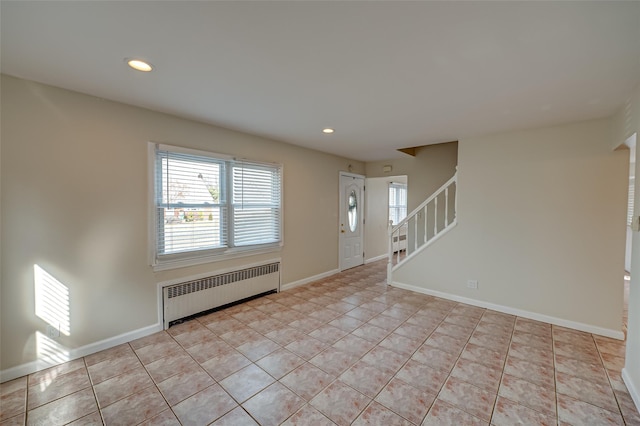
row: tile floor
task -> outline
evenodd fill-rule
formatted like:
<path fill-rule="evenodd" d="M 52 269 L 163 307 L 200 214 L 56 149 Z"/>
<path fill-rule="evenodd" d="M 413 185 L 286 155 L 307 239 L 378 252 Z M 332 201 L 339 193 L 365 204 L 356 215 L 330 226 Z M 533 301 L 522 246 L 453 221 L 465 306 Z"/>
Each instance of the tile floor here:
<path fill-rule="evenodd" d="M 390 287 L 383 286 L 386 265 L 381 262 L 346 271 L 327 279 L 231 307 L 170 328 L 162 332 L 1 385 L 0 425 L 138 425 L 364 425 L 625 425 L 640 425 L 640 417 L 619 375 L 624 361 L 624 342 L 613 340 Z"/>

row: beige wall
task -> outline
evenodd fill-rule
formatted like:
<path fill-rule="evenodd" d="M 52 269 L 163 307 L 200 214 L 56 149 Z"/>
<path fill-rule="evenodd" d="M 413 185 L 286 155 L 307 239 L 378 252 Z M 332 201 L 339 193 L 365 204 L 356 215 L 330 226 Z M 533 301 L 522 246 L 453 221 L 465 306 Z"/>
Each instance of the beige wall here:
<path fill-rule="evenodd" d="M 429 145 L 417 148 L 416 157 L 404 154 L 399 159 L 366 163 L 366 172 L 368 178 L 388 176 L 389 173 L 383 172 L 383 166 L 392 165 L 392 175 L 406 175 L 408 180 L 408 214 L 417 207 L 453 176 L 456 172 L 456 167 L 458 163 L 458 142 L 450 142 L 441 144 Z M 407 234 L 407 252 L 410 253 L 414 247 L 415 238 L 414 221 L 408 223 Z M 444 202 L 440 203 L 438 210 L 439 217 L 444 218 Z M 417 233 L 418 241 L 422 241 L 424 237 L 423 230 L 419 228 Z"/>
<path fill-rule="evenodd" d="M 64 349 L 74 349 L 157 323 L 157 282 L 204 273 L 282 256 L 282 283 L 286 284 L 337 269 L 338 174 L 352 163 L 354 173 L 365 173 L 362 163 L 286 144 L 6 76 L 2 76 L 1 88 L 2 126 L 1 130 L 2 148 L 1 182 L 2 200 L 1 365 L 2 370 L 36 360 L 35 331 L 45 332 L 46 324 L 34 315 L 34 264 L 38 265 L 70 289 L 71 335 L 58 340 Z M 148 230 L 147 141 L 152 141 L 229 154 L 256 160 L 284 164 L 284 244 L 283 252 L 154 273 L 148 263 Z"/>
<path fill-rule="evenodd" d="M 458 157 L 458 142 L 451 142 L 442 144 L 430 145 L 419 148 L 415 157 L 404 154 L 402 158 L 391 160 L 366 163 L 366 174 L 367 178 L 386 177 L 390 174 L 397 175 L 406 175 L 408 179 L 408 212 L 415 208 L 455 174 Z M 389 174 L 382 171 L 384 165 L 392 165 L 392 170 Z"/>
<path fill-rule="evenodd" d="M 389 213 L 389 184 L 393 182 L 396 183 L 407 183 L 407 176 L 391 176 L 387 177 L 366 178 L 366 213 L 365 236 L 365 261 L 376 258 L 380 256 L 388 254 L 388 249 L 389 239 L 388 235 Z"/>
<path fill-rule="evenodd" d="M 632 232 L 631 280 L 630 285 L 627 342 L 625 364 L 623 375 L 626 384 L 640 412 L 640 232 Z M 617 115 L 617 123 L 622 126 L 618 131 L 618 137 L 616 146 L 621 144 L 632 134 L 636 133 L 636 145 L 640 134 L 640 86 L 639 84 L 631 94 L 628 102 Z M 635 179 L 635 198 L 634 203 L 635 209 L 634 216 L 637 221 L 640 214 L 640 184 L 639 180 L 640 172 L 640 149 L 636 146 Z"/>
<path fill-rule="evenodd" d="M 623 293 L 621 283 L 624 264 L 625 210 L 628 181 L 628 154 L 611 150 L 612 120 L 598 120 L 562 126 L 459 140 L 458 149 L 458 225 L 447 235 L 409 261 L 392 276 L 394 281 L 437 292 L 561 320 L 619 334 L 621 329 Z M 467 289 L 466 282 L 471 279 L 479 281 L 479 290 Z"/>

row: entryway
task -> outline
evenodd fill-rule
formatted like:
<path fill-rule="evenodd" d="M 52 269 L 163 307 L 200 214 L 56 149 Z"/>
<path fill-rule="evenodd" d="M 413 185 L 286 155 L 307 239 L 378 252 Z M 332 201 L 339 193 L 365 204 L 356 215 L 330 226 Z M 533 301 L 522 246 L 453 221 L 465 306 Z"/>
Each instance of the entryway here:
<path fill-rule="evenodd" d="M 340 199 L 339 230 L 339 265 L 341 271 L 364 264 L 364 234 L 363 230 L 364 222 L 364 176 L 345 172 L 340 172 Z"/>

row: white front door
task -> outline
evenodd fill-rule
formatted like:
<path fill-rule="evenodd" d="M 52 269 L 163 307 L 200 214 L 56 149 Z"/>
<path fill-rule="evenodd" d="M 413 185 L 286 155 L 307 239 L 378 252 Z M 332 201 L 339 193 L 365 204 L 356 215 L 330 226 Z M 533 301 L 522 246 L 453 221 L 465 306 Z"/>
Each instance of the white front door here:
<path fill-rule="evenodd" d="M 364 208 L 364 176 L 341 172 L 340 179 L 339 249 L 340 263 L 340 270 L 348 269 L 360 265 L 364 264 L 363 240 Z"/>

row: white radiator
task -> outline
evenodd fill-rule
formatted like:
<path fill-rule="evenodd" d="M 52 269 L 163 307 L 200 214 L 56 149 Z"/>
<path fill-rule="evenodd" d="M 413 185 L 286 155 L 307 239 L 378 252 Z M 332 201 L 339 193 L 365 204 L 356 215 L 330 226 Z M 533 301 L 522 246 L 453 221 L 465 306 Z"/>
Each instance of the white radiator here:
<path fill-rule="evenodd" d="M 271 263 L 193 280 L 163 287 L 164 328 L 167 329 L 172 321 L 180 319 L 264 293 L 275 291 L 279 291 L 280 283 L 280 262 Z"/>

